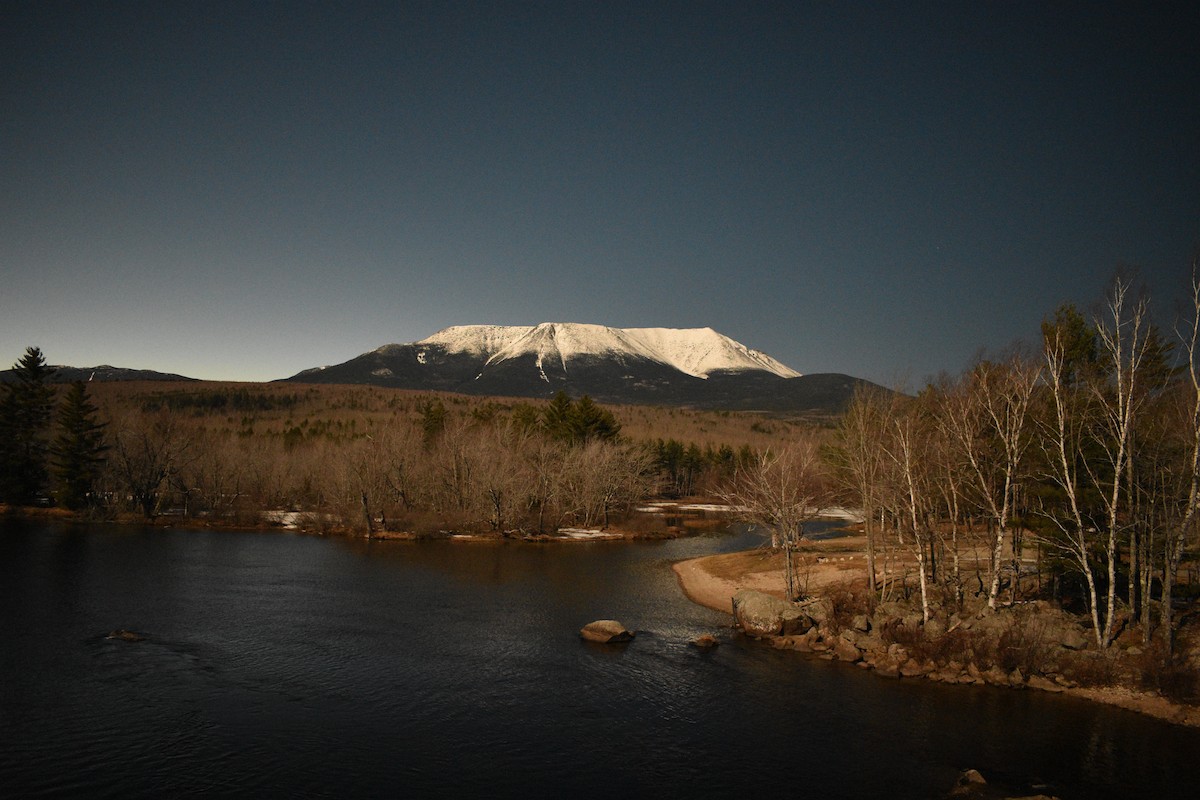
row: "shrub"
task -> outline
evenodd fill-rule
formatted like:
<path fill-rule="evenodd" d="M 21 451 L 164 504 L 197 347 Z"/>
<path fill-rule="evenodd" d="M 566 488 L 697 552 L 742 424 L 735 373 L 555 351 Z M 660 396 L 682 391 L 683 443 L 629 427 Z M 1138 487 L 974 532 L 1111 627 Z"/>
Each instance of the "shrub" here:
<path fill-rule="evenodd" d="M 1053 672 L 1057 667 L 1055 656 L 1057 644 L 1049 634 L 1047 623 L 1034 614 L 1017 612 L 1013 614 L 999 634 L 995 653 L 996 664 L 1006 671 L 1018 669 L 1027 674 Z"/>
<path fill-rule="evenodd" d="M 847 583 L 832 585 L 821 594 L 830 603 L 830 612 L 826 624 L 835 634 L 843 629 L 850 626 L 854 617 L 860 615 L 867 615 L 871 613 L 872 596 L 862 585 Z"/>
<path fill-rule="evenodd" d="M 1171 700 L 1193 704 L 1200 703 L 1200 676 L 1192 666 L 1181 656 L 1168 653 L 1163 645 L 1159 644 L 1132 659 L 1133 677 L 1140 688 L 1158 692 Z"/>

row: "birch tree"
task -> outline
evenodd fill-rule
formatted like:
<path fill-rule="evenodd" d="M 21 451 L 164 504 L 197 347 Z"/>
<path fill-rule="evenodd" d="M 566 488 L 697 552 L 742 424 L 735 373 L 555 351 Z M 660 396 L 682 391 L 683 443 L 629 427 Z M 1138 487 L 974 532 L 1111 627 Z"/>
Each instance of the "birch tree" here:
<path fill-rule="evenodd" d="M 1200 520 L 1200 262 L 1193 264 L 1190 317 L 1186 326 L 1180 332 L 1186 362 L 1188 411 L 1184 428 L 1188 453 L 1182 473 L 1182 481 L 1186 488 L 1182 511 L 1176 524 L 1171 526 L 1165 538 L 1163 552 L 1162 613 L 1164 635 L 1169 653 L 1174 649 L 1174 638 L 1172 603 L 1173 586 L 1188 538 L 1194 535 Z"/>
<path fill-rule="evenodd" d="M 1080 369 L 1081 319 L 1062 312 L 1053 324 L 1043 325 L 1046 378 L 1050 409 L 1044 430 L 1049 477 L 1064 495 L 1059 508 L 1043 515 L 1057 527 L 1059 535 L 1045 540 L 1065 553 L 1085 578 L 1088 606 L 1098 646 L 1105 649 L 1112 641 L 1115 619 L 1120 535 L 1129 502 L 1126 475 L 1132 468 L 1131 443 L 1140 397 L 1136 381 L 1146 352 L 1148 322 L 1146 301 L 1133 299 L 1128 281 L 1118 277 L 1110 291 L 1103 312 L 1093 326 L 1096 357 L 1091 368 Z M 1091 561 L 1094 553 L 1102 558 L 1104 597 L 1100 598 L 1100 581 Z"/>
<path fill-rule="evenodd" d="M 956 444 L 978 504 L 990 519 L 992 539 L 990 548 L 988 606 L 995 609 L 1001 582 L 1001 563 L 1004 545 L 1014 513 L 1016 494 L 1025 453 L 1030 441 L 1029 411 L 1041 369 L 1018 356 L 1013 356 L 1001 363 L 983 362 L 976 366 L 967 379 L 949 393 L 939 408 L 938 425 Z"/>
<path fill-rule="evenodd" d="M 927 623 L 931 617 L 928 584 L 928 561 L 932 537 L 927 466 L 928 427 L 915 402 L 893 419 L 891 435 L 884 446 L 896 471 L 897 487 L 894 499 L 897 520 L 900 524 L 898 533 L 914 557 L 917 566 L 923 623 Z"/>

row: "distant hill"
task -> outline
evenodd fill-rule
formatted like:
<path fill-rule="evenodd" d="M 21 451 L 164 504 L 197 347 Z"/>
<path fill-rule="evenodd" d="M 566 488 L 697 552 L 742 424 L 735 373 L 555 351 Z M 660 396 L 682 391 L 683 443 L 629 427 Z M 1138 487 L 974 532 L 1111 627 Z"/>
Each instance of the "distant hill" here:
<path fill-rule="evenodd" d="M 803 375 L 773 358 L 709 329 L 622 329 L 576 323 L 545 323 L 534 326 L 500 326 L 476 325 L 451 327 L 415 343 L 386 345 L 336 365 L 305 370 L 284 380 L 301 383 L 369 384 L 388 387 L 469 394 L 545 398 L 562 389 L 574 396 L 585 394 L 605 403 L 673 405 L 713 409 L 769 411 L 779 413 L 833 413 L 843 410 L 858 385 L 869 382 L 837 373 Z"/>
<path fill-rule="evenodd" d="M 50 381 L 56 383 L 69 383 L 77 380 L 86 382 L 91 381 L 111 382 L 116 381 L 196 381 L 196 379 L 178 375 L 147 370 L 129 369 L 104 365 L 93 367 L 76 367 L 56 365 L 51 368 L 56 370 Z M 0 384 L 11 382 L 13 378 L 13 369 L 0 371 Z"/>

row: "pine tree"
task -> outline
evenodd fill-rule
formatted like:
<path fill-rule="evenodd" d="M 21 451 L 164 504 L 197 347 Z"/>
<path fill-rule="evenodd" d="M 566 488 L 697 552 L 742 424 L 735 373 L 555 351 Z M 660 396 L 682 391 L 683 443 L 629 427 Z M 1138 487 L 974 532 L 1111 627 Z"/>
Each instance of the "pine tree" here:
<path fill-rule="evenodd" d="M 84 382 L 76 381 L 70 387 L 60 406 L 58 420 L 58 432 L 50 448 L 53 475 L 56 486 L 56 495 L 60 504 L 71 509 L 82 509 L 93 503 L 93 490 L 105 461 L 105 453 L 109 448 L 105 441 L 105 424 L 98 420 L 98 409 L 89 399 Z"/>
<path fill-rule="evenodd" d="M 556 393 L 543 413 L 542 422 L 544 430 L 550 438 L 574 445 L 587 443 L 594 440 L 612 442 L 618 437 L 621 427 L 612 412 L 598 406 L 588 395 L 583 395 L 577 402 L 573 402 L 564 390 Z"/>
<path fill-rule="evenodd" d="M 577 442 L 586 443 L 593 440 L 610 441 L 616 440 L 621 427 L 611 412 L 598 406 L 588 395 L 583 395 L 572 409 L 571 418 L 572 439 Z"/>
<path fill-rule="evenodd" d="M 42 493 L 47 481 L 47 436 L 53 410 L 53 388 L 47 383 L 56 371 L 47 366 L 43 355 L 38 347 L 28 347 L 24 355 L 13 367 L 13 382 L 5 385 L 0 401 L 0 500 L 17 504 L 30 504 Z"/>
<path fill-rule="evenodd" d="M 560 390 L 555 394 L 543 413 L 543 426 L 546 433 L 552 440 L 570 441 L 573 436 L 573 403 L 565 391 Z"/>
<path fill-rule="evenodd" d="M 427 400 L 420 407 L 421 423 L 425 448 L 431 448 L 445 430 L 447 419 L 447 411 L 441 400 Z"/>

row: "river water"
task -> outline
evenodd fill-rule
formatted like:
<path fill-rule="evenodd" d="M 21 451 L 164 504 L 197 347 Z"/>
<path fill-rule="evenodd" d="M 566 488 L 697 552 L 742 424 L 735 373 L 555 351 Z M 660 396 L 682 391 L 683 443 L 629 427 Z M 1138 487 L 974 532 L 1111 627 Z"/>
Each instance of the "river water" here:
<path fill-rule="evenodd" d="M 777 651 L 732 634 L 728 617 L 687 602 L 669 569 L 672 560 L 754 546 L 760 539 L 746 531 L 661 542 L 552 544 L 359 541 L 280 533 L 205 531 L 1 521 L 0 526 L 0 600 L 5 630 L 0 659 L 0 791 L 5 796 L 555 797 L 560 796 L 760 797 L 768 793 L 831 798 L 940 796 L 968 766 L 1022 791 L 1042 782 L 1061 798 L 1194 797 L 1200 782 L 1200 733 L 1122 711 L 1052 695 L 888 679 L 845 665 Z M 583 643 L 578 628 L 597 618 L 616 618 L 639 633 L 631 644 L 611 648 Z M 692 637 L 716 633 L 724 644 L 706 653 L 689 646 Z M 104 638 L 113 629 L 137 630 L 145 640 L 133 643 Z"/>

